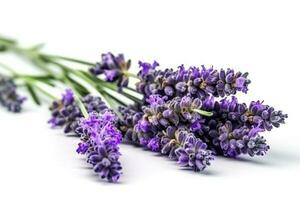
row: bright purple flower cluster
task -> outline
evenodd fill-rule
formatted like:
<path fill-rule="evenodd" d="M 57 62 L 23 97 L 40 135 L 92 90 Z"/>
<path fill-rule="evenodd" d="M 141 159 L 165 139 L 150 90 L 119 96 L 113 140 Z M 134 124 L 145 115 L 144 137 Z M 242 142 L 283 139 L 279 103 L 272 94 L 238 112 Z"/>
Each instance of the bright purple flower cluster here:
<path fill-rule="evenodd" d="M 78 125 L 79 119 L 83 117 L 79 107 L 75 101 L 74 95 L 72 91 L 73 90 L 67 89 L 63 95 L 62 94 L 62 99 L 54 101 L 51 106 L 50 108 L 52 117 L 51 118 L 48 122 L 53 126 L 51 127 L 64 127 L 64 131 L 65 133 L 74 132 L 78 127 Z M 86 108 L 88 112 L 101 112 L 102 110 L 107 108 L 107 107 L 100 97 L 96 97 L 91 95 L 86 95 L 88 96 L 83 97 L 82 101 Z"/>
<path fill-rule="evenodd" d="M 131 62 L 130 60 L 126 61 L 123 54 L 119 54 L 116 56 L 109 52 L 110 53 L 102 54 L 102 58 L 101 62 L 96 63 L 95 67 L 89 69 L 92 74 L 96 75 L 104 74 L 105 76 L 106 81 L 111 82 L 116 82 L 119 87 L 121 91 L 122 87 L 126 87 L 128 84 L 129 78 L 128 80 L 127 71 L 129 70 Z"/>
<path fill-rule="evenodd" d="M 20 112 L 21 110 L 22 103 L 26 100 L 26 98 L 19 95 L 16 90 L 16 86 L 12 79 L 11 79 L 0 74 L 0 104 L 8 109 L 8 111 L 15 112 Z"/>
<path fill-rule="evenodd" d="M 81 135 L 81 143 L 78 144 L 77 152 L 81 154 L 87 154 L 87 162 L 93 166 L 93 170 L 98 174 L 100 178 L 105 179 L 112 182 L 117 182 L 120 176 L 122 167 L 120 163 L 119 158 L 121 154 L 118 146 L 122 140 L 122 136 L 120 132 L 116 127 L 117 117 L 112 111 L 106 109 L 102 114 L 94 112 L 90 114 L 88 119 L 82 118 L 80 121 L 78 129 Z"/>

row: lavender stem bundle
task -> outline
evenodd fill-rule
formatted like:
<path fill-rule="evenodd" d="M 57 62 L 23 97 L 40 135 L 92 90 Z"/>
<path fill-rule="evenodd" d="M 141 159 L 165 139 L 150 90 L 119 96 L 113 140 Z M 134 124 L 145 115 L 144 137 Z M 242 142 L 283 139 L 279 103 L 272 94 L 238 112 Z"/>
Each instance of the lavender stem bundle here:
<path fill-rule="evenodd" d="M 0 103 L 10 111 L 19 112 L 24 99 L 16 93 L 16 86 L 13 81 L 19 79 L 25 85 L 36 104 L 41 104 L 40 95 L 44 95 L 54 101 L 50 106 L 51 116 L 48 122 L 52 127 L 61 127 L 66 134 L 74 134 L 80 138 L 76 152 L 85 155 L 88 163 L 92 165 L 94 172 L 98 174 L 100 178 L 115 182 L 119 180 L 122 168 L 119 159 L 121 155 L 119 145 L 122 141 L 126 141 L 154 152 L 162 154 L 175 161 L 182 167 L 198 172 L 203 171 L 218 155 L 233 158 L 246 154 L 250 156 L 263 156 L 270 148 L 262 134 L 285 123 L 287 115 L 260 101 L 253 101 L 248 105 L 244 103 L 240 103 L 234 95 L 239 92 L 246 94 L 250 83 L 247 72 L 241 72 L 230 69 L 217 69 L 201 66 L 186 67 L 182 64 L 176 69 L 160 69 L 157 60 L 151 63 L 139 61 L 138 66 L 140 70 L 137 74 L 130 73 L 131 60 L 126 60 L 123 54 L 115 55 L 111 53 L 102 54 L 101 61 L 95 63 L 67 57 L 42 53 L 39 45 L 29 48 L 23 48 L 14 40 L 0 37 L 0 50 L 4 52 L 13 52 L 29 60 L 36 67 L 41 70 L 42 75 L 29 74 L 23 75 L 17 74 L 5 65 L 1 66 L 11 73 L 11 77 L 0 78 Z M 37 85 L 38 81 L 54 88 L 58 82 L 63 84 L 67 87 L 61 98 L 56 98 L 48 92 Z M 100 96 L 90 94 L 89 89 L 76 79 L 84 81 L 97 91 Z M 86 70 L 79 70 L 71 68 L 73 64 L 79 64 L 86 66 Z M 133 79 L 137 80 L 136 88 L 129 87 L 129 82 Z M 112 92 L 118 92 L 121 97 L 116 97 Z M 53 65 L 61 72 L 54 72 Z"/>

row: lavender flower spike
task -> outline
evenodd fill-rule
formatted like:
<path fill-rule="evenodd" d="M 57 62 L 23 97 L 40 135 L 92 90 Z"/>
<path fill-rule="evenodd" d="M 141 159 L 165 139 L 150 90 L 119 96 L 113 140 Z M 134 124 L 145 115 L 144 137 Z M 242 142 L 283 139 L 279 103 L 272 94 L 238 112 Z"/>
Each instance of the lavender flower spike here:
<path fill-rule="evenodd" d="M 185 130 L 181 130 L 179 131 L 178 140 L 180 144 L 181 142 L 181 147 L 180 147 L 174 151 L 177 156 L 178 162 L 181 166 L 186 167 L 192 168 L 195 171 L 202 171 L 209 165 L 211 160 L 214 160 L 214 156 L 212 152 L 213 151 L 207 150 L 207 144 L 202 141 L 201 139 L 197 138 L 196 138 L 194 134 Z"/>
<path fill-rule="evenodd" d="M 105 78 L 107 82 L 116 82 L 119 87 L 119 90 L 122 90 L 122 87 L 126 87 L 128 84 L 129 78 L 128 80 L 127 71 L 129 70 L 131 62 L 130 60 L 126 61 L 123 54 L 119 54 L 116 56 L 113 54 L 109 52 L 110 53 L 102 54 L 102 58 L 101 62 L 96 63 L 95 67 L 89 69 L 90 73 L 91 73 L 96 76 L 102 74 L 104 74 Z"/>
<path fill-rule="evenodd" d="M 222 97 L 236 94 L 239 91 L 247 93 L 250 81 L 247 77 L 248 73 L 235 72 L 233 69 L 224 70 L 224 69 L 217 70 L 212 67 L 211 68 L 201 67 L 194 67 L 186 68 L 182 65 L 178 67 L 178 70 L 174 71 L 171 69 L 167 69 L 163 71 L 159 70 L 155 70 L 154 64 L 144 63 L 140 62 L 141 69 L 138 74 L 141 80 L 137 85 L 137 91 L 138 91 L 144 94 L 147 99 L 150 95 L 157 94 L 168 97 L 168 101 L 177 96 L 181 97 L 188 95 L 194 98 L 204 99 L 209 96 Z"/>
<path fill-rule="evenodd" d="M 16 90 L 16 86 L 12 79 L 11 79 L 0 74 L 0 104 L 7 108 L 9 111 L 14 112 L 20 112 L 21 110 L 22 103 L 26 100 L 26 98 L 19 95 Z"/>
<path fill-rule="evenodd" d="M 116 128 L 117 116 L 110 110 L 107 109 L 101 114 L 94 112 L 90 113 L 89 118 L 85 119 L 83 117 L 80 121 L 78 129 L 82 133 L 81 138 L 82 142 L 78 144 L 77 152 L 81 154 L 87 154 L 87 162 L 93 166 L 93 170 L 98 174 L 101 179 L 106 179 L 111 182 L 117 182 L 120 176 L 122 167 L 120 163 L 119 158 L 121 154 L 118 146 L 121 142 L 122 138 L 120 131 Z"/>

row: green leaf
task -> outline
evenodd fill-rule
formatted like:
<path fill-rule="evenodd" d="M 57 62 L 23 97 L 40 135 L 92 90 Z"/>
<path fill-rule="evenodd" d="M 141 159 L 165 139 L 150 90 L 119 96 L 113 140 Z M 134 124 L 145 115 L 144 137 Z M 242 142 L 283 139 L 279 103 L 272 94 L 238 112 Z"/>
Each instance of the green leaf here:
<path fill-rule="evenodd" d="M 27 82 L 26 86 L 32 98 L 37 105 L 41 105 L 41 102 L 34 89 L 31 84 L 28 84 Z"/>

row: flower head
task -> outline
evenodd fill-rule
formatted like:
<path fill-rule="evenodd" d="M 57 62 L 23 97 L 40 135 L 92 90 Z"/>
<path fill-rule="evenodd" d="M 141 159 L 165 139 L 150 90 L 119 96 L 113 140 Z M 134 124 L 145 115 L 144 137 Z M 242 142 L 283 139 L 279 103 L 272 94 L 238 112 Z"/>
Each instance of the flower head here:
<path fill-rule="evenodd" d="M 72 90 L 70 89 L 66 89 L 64 94 L 62 96 L 62 100 L 63 104 L 68 105 L 73 103 L 74 101 L 74 95 Z"/>
<path fill-rule="evenodd" d="M 121 168 L 121 163 L 119 161 L 120 154 L 119 149 L 117 146 L 111 146 L 102 144 L 98 144 L 93 146 L 92 150 L 88 153 L 87 158 L 87 162 L 91 164 L 93 167 L 94 172 L 98 174 L 101 179 L 106 179 L 111 182 L 117 182 L 119 179 L 121 174 L 122 166 Z"/>
<path fill-rule="evenodd" d="M 126 87 L 128 84 L 128 79 L 127 72 L 129 69 L 131 64 L 130 60 L 126 61 L 123 54 L 119 54 L 115 56 L 115 55 L 109 52 L 110 53 L 102 54 L 102 58 L 101 62 L 96 63 L 95 67 L 91 68 L 89 70 L 92 74 L 96 76 L 102 74 L 104 74 L 106 81 L 111 82 L 116 82 L 119 87 L 120 92 L 122 89 L 122 87 Z"/>
<path fill-rule="evenodd" d="M 0 74 L 0 104 L 8 109 L 8 111 L 15 112 L 20 112 L 23 103 L 26 99 L 26 97 L 23 97 L 18 94 L 16 90 L 17 88 L 13 80 Z"/>
<path fill-rule="evenodd" d="M 192 168 L 195 171 L 203 171 L 210 163 L 214 158 L 212 151 L 207 150 L 207 144 L 205 143 L 200 139 L 195 137 L 194 134 L 188 133 L 183 131 L 179 137 L 180 138 L 179 142 L 183 145 L 182 146 L 178 148 L 175 152 L 178 158 L 178 162 L 181 166 L 186 167 Z"/>
<path fill-rule="evenodd" d="M 87 162 L 93 165 L 94 171 L 98 174 L 100 178 L 105 179 L 112 182 L 116 182 L 120 176 L 122 167 L 119 161 L 120 154 L 118 145 L 121 143 L 122 137 L 120 131 L 116 128 L 117 117 L 111 110 L 107 110 L 101 114 L 96 112 L 90 113 L 88 118 L 81 118 L 78 129 L 80 129 L 83 133 L 81 138 L 82 142 L 78 144 L 77 152 L 81 154 L 87 154 Z"/>
<path fill-rule="evenodd" d="M 212 67 L 208 68 L 203 66 L 186 68 L 182 65 L 177 68 L 179 69 L 175 71 L 168 69 L 163 71 L 154 69 L 151 64 L 147 63 L 146 64 L 141 62 L 140 65 L 144 69 L 139 72 L 141 80 L 137 85 L 137 90 L 145 95 L 146 98 L 153 94 L 157 94 L 168 97 L 169 100 L 177 96 L 190 96 L 196 98 L 204 99 L 209 96 L 222 97 L 235 94 L 239 91 L 246 93 L 251 80 L 247 79 L 248 73 L 235 72 L 235 71 L 231 69 L 223 70 L 225 69 L 217 70 Z"/>

